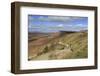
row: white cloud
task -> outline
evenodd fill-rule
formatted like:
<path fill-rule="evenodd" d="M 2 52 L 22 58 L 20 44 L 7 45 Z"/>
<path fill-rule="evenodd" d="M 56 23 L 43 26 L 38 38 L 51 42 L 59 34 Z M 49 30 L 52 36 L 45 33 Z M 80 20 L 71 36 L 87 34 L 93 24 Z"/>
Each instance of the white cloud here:
<path fill-rule="evenodd" d="M 69 16 L 51 16 L 43 17 L 45 16 L 41 16 L 40 15 L 39 20 L 46 21 L 60 21 L 67 22 L 73 20 L 79 19 L 83 19 L 85 17 L 81 17 Z"/>
<path fill-rule="evenodd" d="M 75 26 L 83 26 L 83 24 L 78 24 Z"/>
<path fill-rule="evenodd" d="M 48 19 L 51 20 L 62 21 L 66 21 L 71 20 L 71 17 L 67 17 L 59 16 L 48 16 Z"/>
<path fill-rule="evenodd" d="M 58 27 L 63 27 L 63 24 L 59 24 Z"/>

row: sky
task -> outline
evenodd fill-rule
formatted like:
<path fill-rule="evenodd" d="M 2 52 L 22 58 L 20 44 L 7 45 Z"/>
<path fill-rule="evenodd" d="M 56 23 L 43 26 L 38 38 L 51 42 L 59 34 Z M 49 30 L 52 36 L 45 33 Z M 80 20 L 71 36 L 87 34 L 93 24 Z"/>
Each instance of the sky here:
<path fill-rule="evenodd" d="M 87 30 L 88 26 L 88 17 L 84 17 L 70 16 L 57 16 L 53 15 L 55 16 L 51 15 L 53 16 L 49 15 L 28 15 L 28 31 L 31 32 L 44 32 L 45 33 L 52 32 L 67 31 L 74 31 Z"/>

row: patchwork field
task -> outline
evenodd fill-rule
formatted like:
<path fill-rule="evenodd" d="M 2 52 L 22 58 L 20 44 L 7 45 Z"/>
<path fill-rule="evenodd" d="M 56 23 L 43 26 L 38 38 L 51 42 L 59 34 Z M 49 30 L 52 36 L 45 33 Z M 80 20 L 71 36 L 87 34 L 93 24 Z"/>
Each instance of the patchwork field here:
<path fill-rule="evenodd" d="M 70 32 L 60 31 L 62 32 L 48 33 L 29 33 L 28 40 L 28 60 L 46 60 L 61 59 L 72 59 L 83 58 L 87 58 L 88 56 L 88 46 L 87 42 L 88 43 L 87 39 L 88 35 L 87 31 L 74 32 Z"/>

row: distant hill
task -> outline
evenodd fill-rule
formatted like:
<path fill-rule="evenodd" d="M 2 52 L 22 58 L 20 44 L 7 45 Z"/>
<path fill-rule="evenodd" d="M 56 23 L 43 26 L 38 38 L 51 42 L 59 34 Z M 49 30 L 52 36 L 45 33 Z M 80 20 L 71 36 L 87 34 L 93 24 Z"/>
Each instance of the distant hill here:
<path fill-rule="evenodd" d="M 28 40 L 31 41 L 36 40 L 42 38 L 46 38 L 44 37 L 48 38 L 46 37 L 50 38 L 54 38 L 57 37 L 61 35 L 61 32 L 57 32 L 49 33 L 45 33 L 35 32 L 31 33 L 33 32 L 29 32 L 28 35 Z"/>

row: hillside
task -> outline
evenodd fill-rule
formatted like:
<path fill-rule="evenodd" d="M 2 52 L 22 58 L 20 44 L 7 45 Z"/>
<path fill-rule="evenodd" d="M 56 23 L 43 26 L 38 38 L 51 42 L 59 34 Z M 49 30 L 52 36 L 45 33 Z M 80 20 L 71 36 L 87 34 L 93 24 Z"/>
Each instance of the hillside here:
<path fill-rule="evenodd" d="M 31 41 L 29 38 L 29 43 L 28 48 L 29 52 L 28 53 L 28 60 L 45 60 L 60 59 L 71 59 L 75 58 L 73 59 L 78 58 L 87 58 L 88 53 L 87 48 L 88 50 L 87 41 L 88 43 L 87 38 L 87 33 L 86 31 L 84 32 L 62 32 L 49 34 L 45 35 L 41 35 L 41 37 L 39 36 L 31 37 Z"/>

